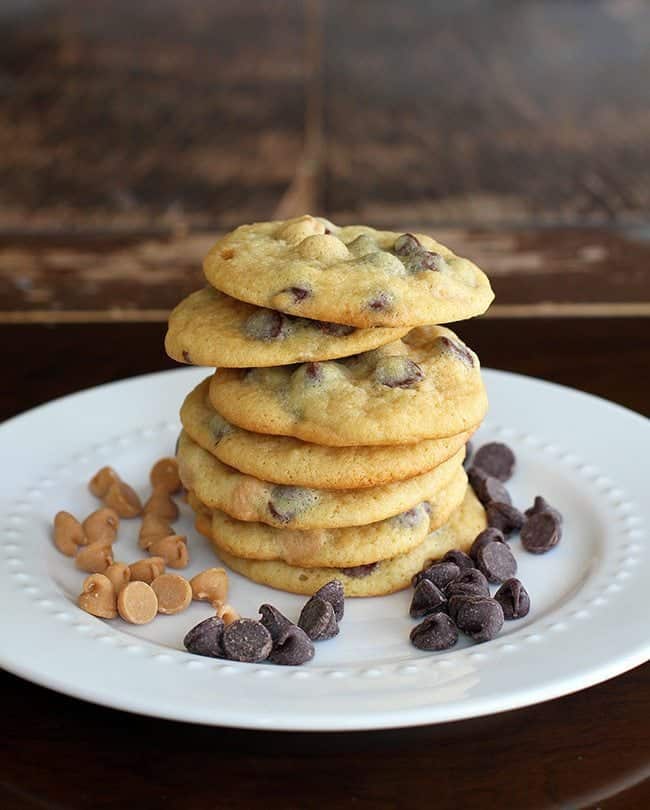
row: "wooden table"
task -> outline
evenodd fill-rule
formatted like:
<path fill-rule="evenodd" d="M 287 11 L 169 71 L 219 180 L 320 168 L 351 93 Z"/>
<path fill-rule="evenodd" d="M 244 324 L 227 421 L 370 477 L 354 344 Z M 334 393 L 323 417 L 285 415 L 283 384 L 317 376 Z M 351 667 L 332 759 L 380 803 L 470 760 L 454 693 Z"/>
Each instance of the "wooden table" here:
<path fill-rule="evenodd" d="M 457 325 L 459 333 L 479 352 L 484 365 L 527 373 L 587 390 L 649 414 L 647 366 L 650 349 L 650 125 L 648 99 L 650 9 L 642 2 L 431 3 L 357 2 L 222 2 L 92 3 L 73 1 L 5 5 L 0 10 L 0 336 L 4 352 L 0 418 L 83 387 L 173 365 L 163 353 L 164 320 L 171 305 L 200 283 L 200 259 L 216 234 L 241 221 L 287 216 L 309 210 L 340 220 L 428 230 L 485 266 L 498 298 L 488 317 Z M 271 734 L 198 727 L 132 716 L 69 699 L 2 673 L 1 810 L 116 808 L 388 808 L 430 805 L 436 808 L 650 808 L 650 664 L 606 683 L 542 705 L 476 720 L 416 729 L 360 734 Z"/>

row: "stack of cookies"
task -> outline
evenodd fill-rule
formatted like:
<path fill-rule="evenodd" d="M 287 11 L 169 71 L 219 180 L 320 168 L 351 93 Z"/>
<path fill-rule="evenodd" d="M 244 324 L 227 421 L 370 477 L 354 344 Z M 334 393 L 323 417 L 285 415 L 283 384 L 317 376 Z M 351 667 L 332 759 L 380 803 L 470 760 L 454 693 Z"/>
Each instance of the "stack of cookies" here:
<path fill-rule="evenodd" d="M 467 549 L 486 524 L 484 510 L 468 486 L 463 464 L 466 444 L 486 413 L 487 401 L 477 356 L 450 330 L 436 325 L 479 315 L 494 298 L 487 278 L 477 267 L 425 235 L 393 233 L 359 226 L 337 227 L 323 218 L 304 216 L 293 220 L 241 226 L 218 241 L 205 259 L 204 270 L 209 285 L 180 302 L 170 317 L 165 349 L 174 360 L 218 369 L 187 396 L 180 410 L 183 429 L 177 450 L 181 478 L 196 514 L 197 528 L 211 540 L 224 564 L 252 580 L 291 592 L 311 594 L 329 580 L 340 579 L 348 596 L 381 595 L 406 587 L 414 573 L 452 548 Z"/>

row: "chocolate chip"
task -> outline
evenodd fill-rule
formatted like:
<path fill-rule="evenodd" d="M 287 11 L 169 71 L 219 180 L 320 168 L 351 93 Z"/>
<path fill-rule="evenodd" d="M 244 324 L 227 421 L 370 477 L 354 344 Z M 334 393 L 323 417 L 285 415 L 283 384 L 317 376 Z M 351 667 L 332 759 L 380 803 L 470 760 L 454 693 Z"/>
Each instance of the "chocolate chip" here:
<path fill-rule="evenodd" d="M 187 350 L 183 350 L 182 353 L 182 358 L 185 363 L 190 364 L 192 363 L 191 358 L 189 353 Z"/>
<path fill-rule="evenodd" d="M 381 358 L 376 365 L 374 372 L 374 379 L 381 384 L 391 388 L 399 387 L 402 388 L 411 388 L 424 379 L 424 373 L 419 365 L 403 355 L 391 356 Z"/>
<path fill-rule="evenodd" d="M 385 292 L 378 292 L 367 301 L 367 308 L 374 311 L 386 311 L 392 309 L 393 305 L 393 296 Z"/>
<path fill-rule="evenodd" d="M 463 462 L 463 466 L 466 471 L 469 469 L 472 463 L 473 447 L 472 442 L 468 441 L 465 446 L 465 457 Z"/>
<path fill-rule="evenodd" d="M 562 514 L 548 503 L 543 497 L 539 495 L 535 497 L 533 506 L 528 509 L 524 513 L 526 517 L 530 517 L 541 512 L 547 512 L 553 514 L 561 525 L 563 521 Z"/>
<path fill-rule="evenodd" d="M 269 632 L 274 645 L 284 642 L 288 635 L 290 628 L 296 625 L 274 607 L 269 604 L 262 604 L 258 611 L 261 615 L 260 622 Z"/>
<path fill-rule="evenodd" d="M 283 641 L 274 645 L 271 652 L 268 657 L 268 661 L 277 665 L 290 666 L 298 666 L 308 662 L 314 657 L 315 650 L 312 642 L 304 631 L 299 627 L 295 625 L 291 625 L 286 636 Z"/>
<path fill-rule="evenodd" d="M 468 472 L 468 477 L 473 488 L 478 498 L 484 506 L 494 501 L 501 503 L 511 503 L 511 498 L 507 489 L 500 480 L 492 476 L 486 474 L 482 469 L 473 465 Z"/>
<path fill-rule="evenodd" d="M 224 628 L 224 623 L 219 617 L 209 617 L 190 629 L 184 638 L 183 642 L 185 647 L 190 653 L 210 657 L 223 657 L 223 650 L 221 644 Z"/>
<path fill-rule="evenodd" d="M 407 270 L 412 273 L 418 273 L 426 270 L 439 271 L 446 267 L 446 263 L 443 257 L 439 254 L 421 249 L 407 256 L 405 264 Z"/>
<path fill-rule="evenodd" d="M 396 255 L 401 256 L 407 256 L 421 248 L 421 244 L 417 238 L 411 233 L 406 233 L 399 236 L 395 241 L 393 248 Z"/>
<path fill-rule="evenodd" d="M 341 573 L 353 578 L 362 578 L 371 574 L 377 567 L 379 563 L 376 562 L 345 568 L 340 568 Z"/>
<path fill-rule="evenodd" d="M 208 425 L 209 430 L 216 444 L 228 433 L 231 427 L 229 423 L 218 413 L 214 413 L 210 419 Z"/>
<path fill-rule="evenodd" d="M 486 544 L 492 542 L 497 542 L 506 543 L 503 533 L 498 529 L 493 527 L 489 527 L 478 534 L 471 547 L 469 554 L 472 560 L 476 563 L 478 551 Z"/>
<path fill-rule="evenodd" d="M 503 582 L 514 576 L 517 570 L 517 564 L 515 558 L 507 544 L 503 542 L 488 542 L 479 549 L 476 556 L 477 564 L 478 569 L 485 575 L 489 582 L 496 583 Z"/>
<path fill-rule="evenodd" d="M 322 586 L 314 595 L 331 604 L 334 610 L 335 616 L 337 621 L 341 621 L 344 615 L 344 588 L 342 584 L 339 580 L 334 579 Z"/>
<path fill-rule="evenodd" d="M 265 341 L 285 338 L 288 332 L 289 322 L 287 318 L 281 313 L 273 310 L 265 309 L 259 309 L 252 314 L 245 322 L 243 326 L 244 332 L 250 337 L 259 340 Z"/>
<path fill-rule="evenodd" d="M 456 564 L 460 570 L 460 573 L 475 567 L 473 561 L 470 556 L 461 550 L 455 549 L 447 552 L 442 559 L 442 562 L 450 562 Z"/>
<path fill-rule="evenodd" d="M 455 580 L 461 573 L 460 569 L 454 562 L 444 562 L 440 561 L 431 565 L 414 575 L 412 583 L 415 587 L 423 580 L 428 580 L 441 589 L 446 588 L 448 584 Z"/>
<path fill-rule="evenodd" d="M 442 591 L 429 580 L 423 579 L 417 585 L 414 592 L 409 610 L 410 616 L 416 618 L 445 610 L 447 601 Z"/>
<path fill-rule="evenodd" d="M 445 590 L 445 594 L 449 600 L 453 596 L 461 595 L 466 596 L 489 596 L 490 592 L 488 583 L 484 574 L 474 567 L 462 573 L 448 584 Z"/>
<path fill-rule="evenodd" d="M 500 603 L 489 597 L 466 597 L 458 606 L 455 611 L 457 628 L 470 636 L 474 641 L 481 642 L 493 639 L 502 628 L 504 621 L 504 615 Z"/>
<path fill-rule="evenodd" d="M 223 630 L 222 644 L 225 656 L 231 660 L 251 663 L 263 661 L 268 657 L 272 649 L 272 641 L 270 633 L 264 625 L 257 621 L 247 618 L 235 620 Z"/>
<path fill-rule="evenodd" d="M 296 286 L 293 286 L 284 291 L 291 293 L 295 304 L 301 302 L 311 295 L 310 289 Z"/>
<path fill-rule="evenodd" d="M 323 378 L 322 364 L 318 362 L 310 362 L 301 365 L 297 369 L 302 369 L 305 381 L 311 383 L 321 382 Z"/>
<path fill-rule="evenodd" d="M 458 642 L 458 629 L 450 617 L 444 613 L 437 613 L 427 618 L 413 629 L 410 634 L 410 639 L 413 645 L 419 649 L 427 651 L 441 651 L 452 647 Z"/>
<path fill-rule="evenodd" d="M 421 523 L 425 516 L 428 517 L 427 511 L 423 504 L 421 504 L 395 516 L 392 519 L 397 525 L 406 528 L 413 528 Z"/>
<path fill-rule="evenodd" d="M 540 512 L 529 517 L 524 524 L 521 530 L 521 538 L 522 544 L 526 550 L 532 553 L 539 554 L 545 553 L 557 545 L 561 537 L 561 525 L 557 518 L 551 512 Z"/>
<path fill-rule="evenodd" d="M 300 614 L 298 625 L 307 635 L 312 641 L 329 639 L 340 633 L 333 606 L 328 602 L 317 596 L 312 596 L 305 604 Z"/>
<path fill-rule="evenodd" d="M 326 334 L 335 337 L 342 337 L 350 335 L 356 331 L 355 327 L 347 325 L 320 321 L 314 321 L 313 323 L 316 327 L 318 329 Z"/>
<path fill-rule="evenodd" d="M 278 485 L 272 488 L 270 499 L 268 503 L 268 511 L 275 520 L 283 524 L 288 523 L 300 514 L 304 513 L 318 501 L 318 497 L 314 491 L 298 487 L 294 487 L 282 485 Z"/>
<path fill-rule="evenodd" d="M 461 594 L 451 596 L 447 603 L 447 612 L 450 617 L 455 621 L 458 613 L 459 608 L 465 599 L 470 598 L 470 596 Z"/>
<path fill-rule="evenodd" d="M 499 529 L 505 536 L 509 535 L 514 531 L 518 531 L 523 525 L 525 520 L 523 514 L 511 504 L 493 501 L 487 504 L 486 510 L 488 526 Z"/>
<path fill-rule="evenodd" d="M 461 360 L 466 365 L 470 367 L 474 367 L 474 358 L 470 351 L 463 345 L 444 336 L 442 336 L 437 339 L 440 343 L 444 351 Z"/>
<path fill-rule="evenodd" d="M 498 442 L 491 442 L 480 447 L 475 456 L 474 463 L 488 474 L 505 482 L 512 476 L 516 460 L 513 451 L 505 444 Z"/>
<path fill-rule="evenodd" d="M 530 597 L 520 580 L 516 578 L 512 578 L 505 581 L 497 591 L 494 597 L 501 606 L 506 620 L 511 620 L 521 618 L 527 615 L 530 609 Z"/>

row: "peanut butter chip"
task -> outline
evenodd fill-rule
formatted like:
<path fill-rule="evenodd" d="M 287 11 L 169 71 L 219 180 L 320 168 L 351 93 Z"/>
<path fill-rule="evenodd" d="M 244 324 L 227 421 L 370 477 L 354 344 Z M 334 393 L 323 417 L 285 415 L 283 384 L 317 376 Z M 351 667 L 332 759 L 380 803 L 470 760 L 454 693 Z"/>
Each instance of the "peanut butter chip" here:
<path fill-rule="evenodd" d="M 120 480 L 116 480 L 110 485 L 103 498 L 105 505 L 115 510 L 120 517 L 125 518 L 131 518 L 139 515 L 142 511 L 142 504 L 136 492 L 127 484 Z"/>
<path fill-rule="evenodd" d="M 228 595 L 228 577 L 226 571 L 222 568 L 209 568 L 194 576 L 190 581 L 193 596 L 194 600 L 207 601 L 214 605 L 218 603 L 225 603 Z"/>
<path fill-rule="evenodd" d="M 55 545 L 59 551 L 68 556 L 74 556 L 77 552 L 78 547 L 86 543 L 82 526 L 76 518 L 68 512 L 64 511 L 60 511 L 55 515 L 54 522 L 54 541 Z"/>
<path fill-rule="evenodd" d="M 129 566 L 125 563 L 119 562 L 114 562 L 108 567 L 104 573 L 111 582 L 117 594 L 131 579 L 131 574 Z"/>
<path fill-rule="evenodd" d="M 154 619 L 158 611 L 158 602 L 156 594 L 150 585 L 141 581 L 134 581 L 127 584 L 120 592 L 117 598 L 117 609 L 121 618 L 130 623 L 137 624 L 146 624 Z"/>
<path fill-rule="evenodd" d="M 181 483 L 178 468 L 178 464 L 175 458 L 163 458 L 156 462 L 150 471 L 150 478 L 151 484 L 154 490 L 161 489 L 169 494 L 178 492 L 181 488 Z"/>
<path fill-rule="evenodd" d="M 148 550 L 153 540 L 169 536 L 174 533 L 173 529 L 169 522 L 163 518 L 153 513 L 145 513 L 143 519 L 139 534 L 139 546 L 144 550 Z"/>
<path fill-rule="evenodd" d="M 192 600 L 192 590 L 188 581 L 180 575 L 167 573 L 158 577 L 150 584 L 158 599 L 158 612 L 164 614 L 175 614 L 182 611 L 188 607 Z"/>
<path fill-rule="evenodd" d="M 237 611 L 232 606 L 228 604 L 216 603 L 216 616 L 222 620 L 226 626 L 231 624 L 241 618 Z"/>
<path fill-rule="evenodd" d="M 114 469 L 108 466 L 107 466 L 100 469 L 93 477 L 89 483 L 89 488 L 92 494 L 99 498 L 103 498 L 106 494 L 111 484 L 120 480 L 118 475 Z"/>
<path fill-rule="evenodd" d="M 187 540 L 184 536 L 176 535 L 170 535 L 170 536 L 154 540 L 149 547 L 149 553 L 163 558 L 167 566 L 177 569 L 184 568 L 189 564 L 189 555 L 187 547 Z"/>
<path fill-rule="evenodd" d="M 107 507 L 105 507 L 90 514 L 84 521 L 82 525 L 86 540 L 86 543 L 103 542 L 106 544 L 111 544 L 115 541 L 119 524 L 119 517 L 116 511 Z"/>
<path fill-rule="evenodd" d="M 165 569 L 165 560 L 161 557 L 150 557 L 134 562 L 129 565 L 130 577 L 130 581 L 141 581 L 149 584 L 155 579 L 164 573 Z"/>
<path fill-rule="evenodd" d="M 104 575 L 97 573 L 87 577 L 83 584 L 83 589 L 78 598 L 78 604 L 81 609 L 88 613 L 101 618 L 111 619 L 117 617 L 117 599 L 114 587 L 110 579 Z"/>
<path fill-rule="evenodd" d="M 109 566 L 113 563 L 113 558 L 111 546 L 99 541 L 79 548 L 75 560 L 76 567 L 83 571 L 90 573 L 104 573 Z"/>
<path fill-rule="evenodd" d="M 143 508 L 144 514 L 154 514 L 160 518 L 170 521 L 175 521 L 178 517 L 179 513 L 177 505 L 172 499 L 167 490 L 160 488 L 155 488 L 152 494 L 146 502 Z"/>

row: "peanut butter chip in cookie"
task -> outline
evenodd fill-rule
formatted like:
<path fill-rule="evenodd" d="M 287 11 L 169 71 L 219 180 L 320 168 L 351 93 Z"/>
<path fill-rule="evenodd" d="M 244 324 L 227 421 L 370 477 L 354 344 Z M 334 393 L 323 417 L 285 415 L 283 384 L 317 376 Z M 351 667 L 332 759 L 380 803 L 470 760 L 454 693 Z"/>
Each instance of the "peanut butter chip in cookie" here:
<path fill-rule="evenodd" d="M 130 623 L 139 625 L 148 623 L 154 619 L 158 612 L 158 602 L 156 594 L 150 585 L 141 581 L 135 581 L 127 584 L 120 592 L 117 599 L 117 607 L 120 617 Z"/>

